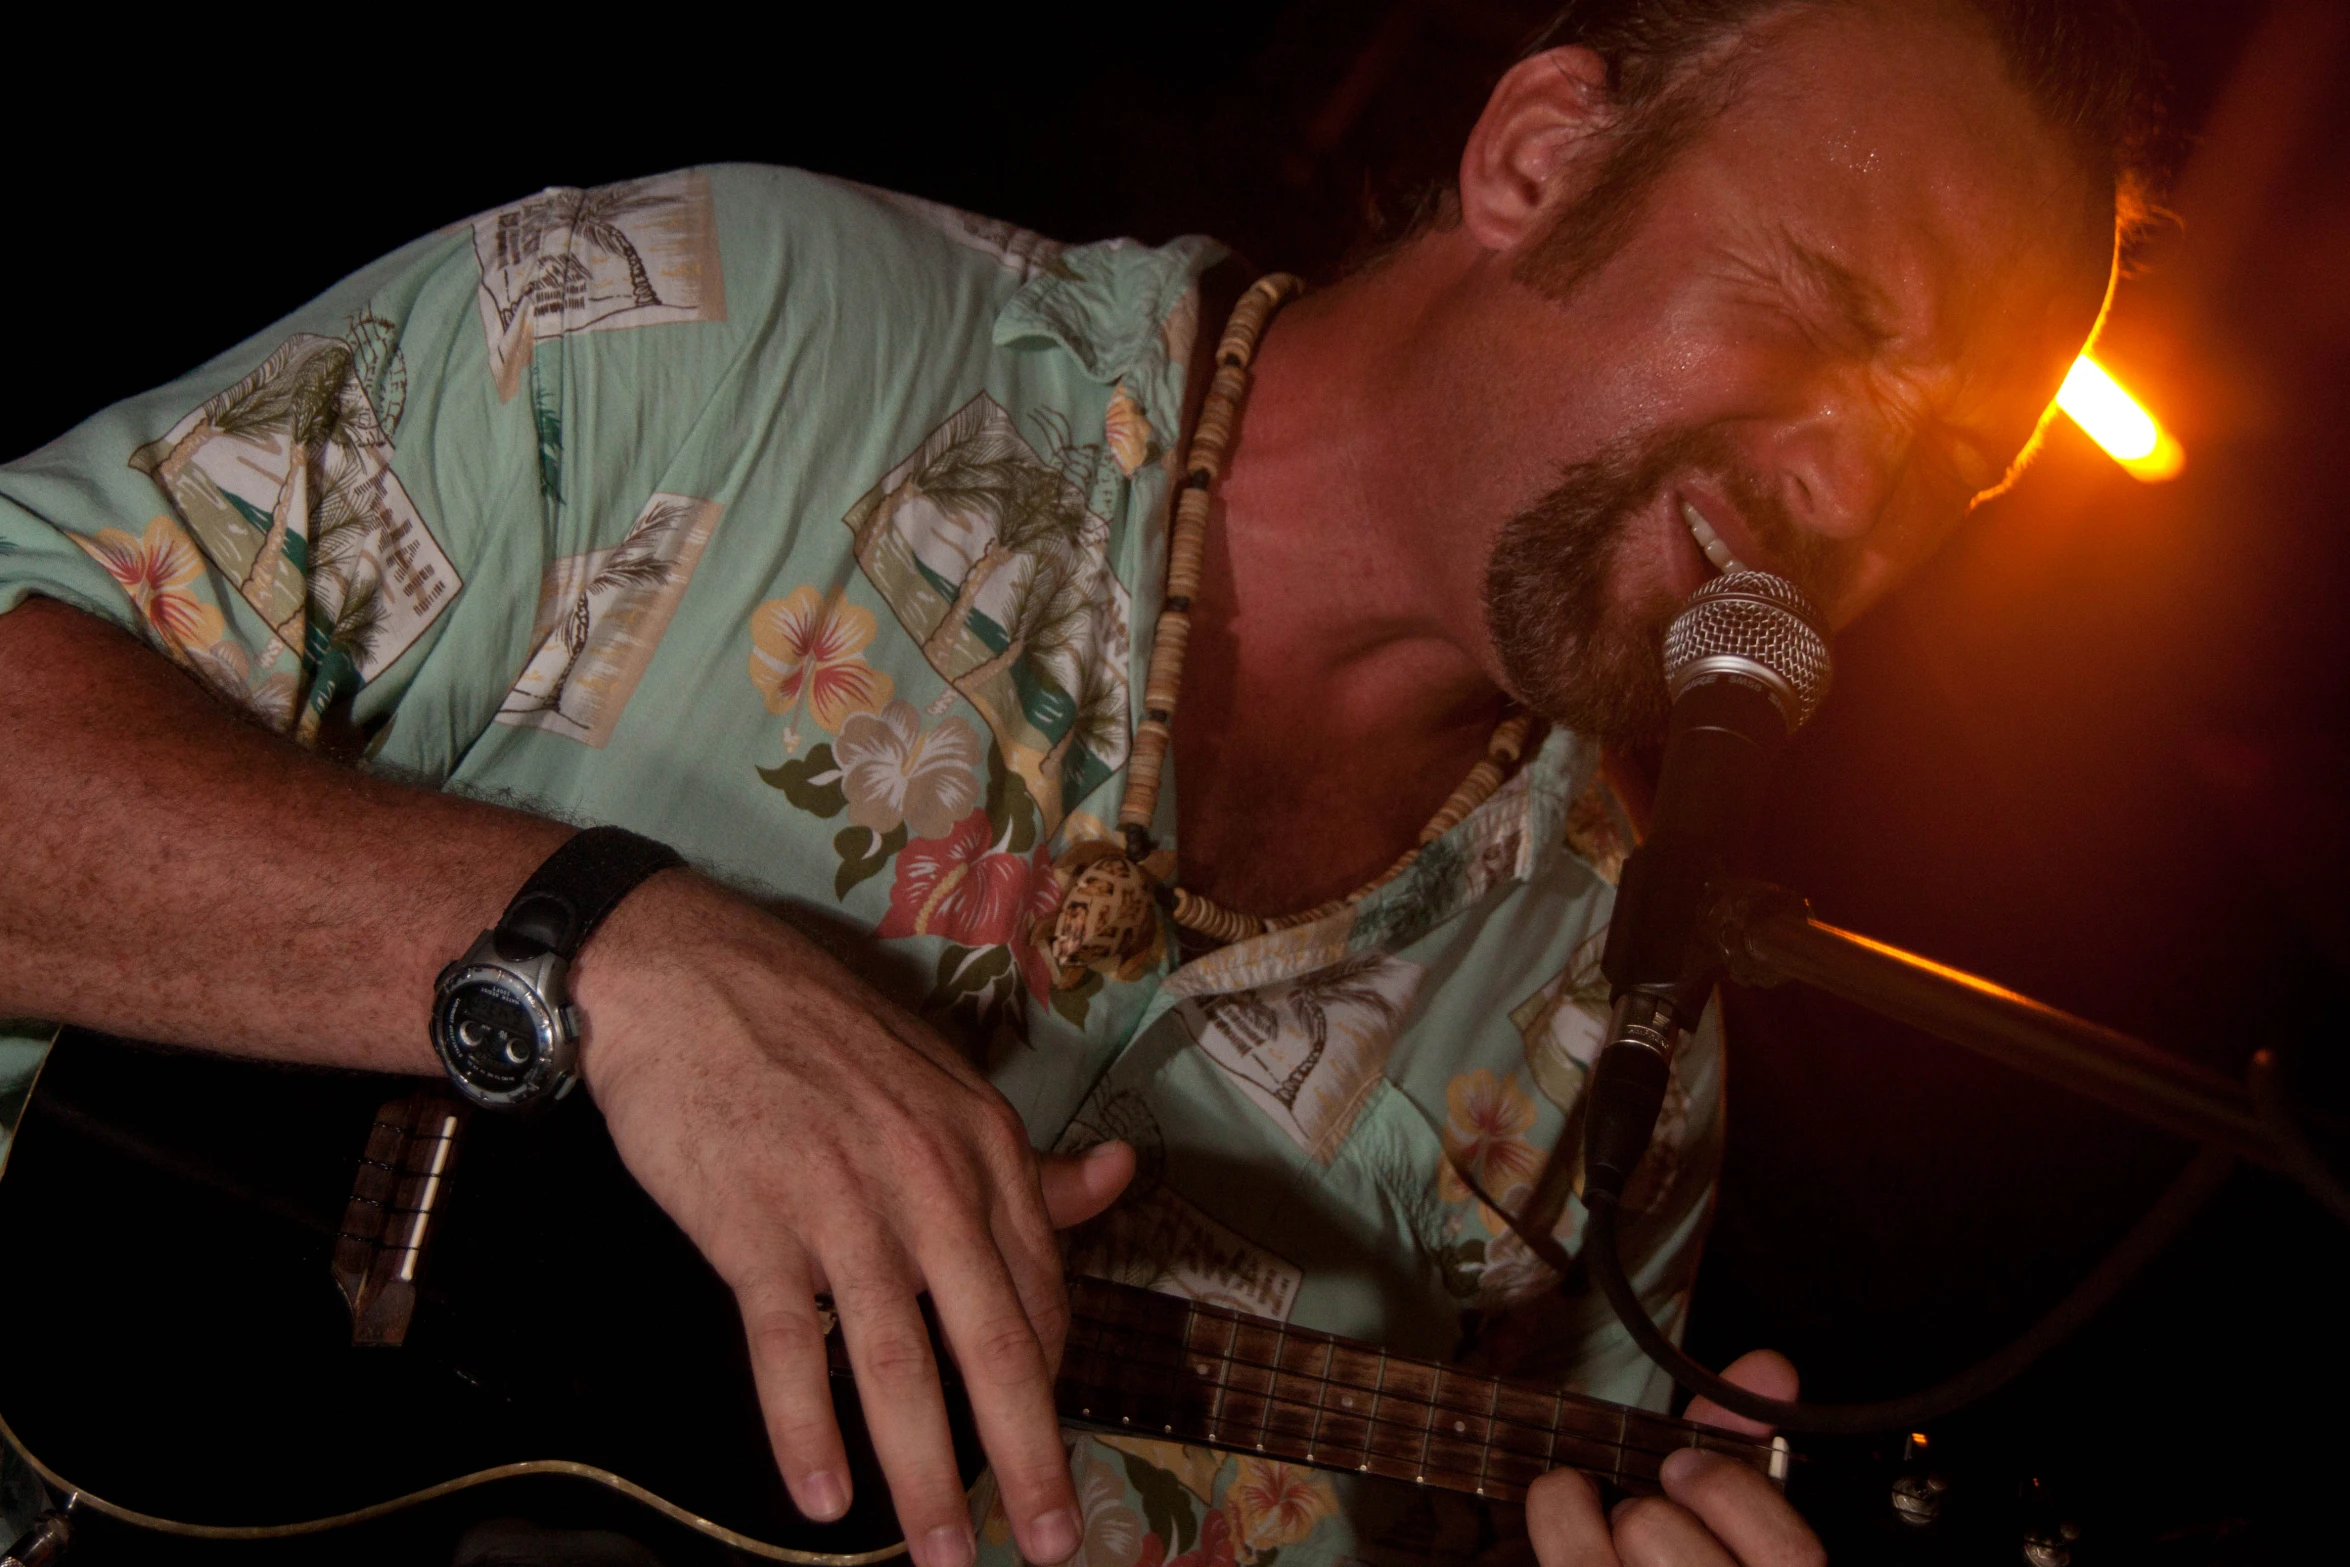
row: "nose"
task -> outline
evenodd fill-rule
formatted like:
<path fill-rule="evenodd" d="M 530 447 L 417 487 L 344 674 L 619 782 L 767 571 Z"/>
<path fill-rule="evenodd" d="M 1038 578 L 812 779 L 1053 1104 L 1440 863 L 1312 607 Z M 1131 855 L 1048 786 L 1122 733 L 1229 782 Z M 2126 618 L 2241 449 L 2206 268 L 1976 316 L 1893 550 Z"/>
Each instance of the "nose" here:
<path fill-rule="evenodd" d="M 1808 533 L 1842 542 L 1860 539 L 1878 525 L 1890 502 L 1908 458 L 1910 440 L 1902 421 L 1874 394 L 1863 376 L 1854 372 L 1817 384 L 1805 410 L 1774 432 L 1770 455 L 1789 516 Z"/>

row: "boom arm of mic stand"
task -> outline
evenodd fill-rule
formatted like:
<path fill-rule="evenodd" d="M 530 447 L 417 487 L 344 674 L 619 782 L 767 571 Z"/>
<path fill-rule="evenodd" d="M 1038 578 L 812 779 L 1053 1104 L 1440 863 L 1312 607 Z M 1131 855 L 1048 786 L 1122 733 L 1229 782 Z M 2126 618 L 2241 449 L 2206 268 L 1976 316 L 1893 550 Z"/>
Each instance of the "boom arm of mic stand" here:
<path fill-rule="evenodd" d="M 1908 1024 L 2189 1139 L 2220 1148 L 2274 1171 L 2285 1166 L 2245 1086 L 2137 1040 L 1926 958 L 1812 919 L 1805 899 L 1781 887 L 1741 881 L 1726 886 L 1712 905 L 1710 929 L 1731 978 L 1762 986 L 1794 979 Z"/>

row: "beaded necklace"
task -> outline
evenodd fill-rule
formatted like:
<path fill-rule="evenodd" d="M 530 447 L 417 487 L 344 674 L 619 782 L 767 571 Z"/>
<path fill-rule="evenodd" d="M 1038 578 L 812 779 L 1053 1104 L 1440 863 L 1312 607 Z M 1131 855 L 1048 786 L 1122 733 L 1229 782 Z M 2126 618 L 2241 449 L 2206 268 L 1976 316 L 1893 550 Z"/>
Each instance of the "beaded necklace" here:
<path fill-rule="evenodd" d="M 1120 841 L 1079 844 L 1058 862 L 1067 890 L 1055 922 L 1051 954 L 1066 973 L 1133 955 L 1155 901 L 1183 928 L 1217 943 L 1231 943 L 1320 920 L 1349 907 L 1405 873 L 1424 849 L 1491 797 L 1521 756 L 1535 718 L 1515 710 L 1500 720 L 1479 760 L 1420 832 L 1416 843 L 1384 871 L 1348 895 L 1302 911 L 1268 918 L 1231 909 L 1173 883 L 1172 855 L 1155 849 L 1150 830 L 1156 812 L 1202 566 L 1208 517 L 1259 340 L 1273 314 L 1304 287 L 1294 274 L 1270 274 L 1245 291 L 1231 312 L 1215 355 L 1216 368 L 1184 457 L 1182 482 L 1173 519 L 1164 603 L 1156 623 L 1145 688 L 1145 715 L 1133 738 L 1118 821 Z"/>

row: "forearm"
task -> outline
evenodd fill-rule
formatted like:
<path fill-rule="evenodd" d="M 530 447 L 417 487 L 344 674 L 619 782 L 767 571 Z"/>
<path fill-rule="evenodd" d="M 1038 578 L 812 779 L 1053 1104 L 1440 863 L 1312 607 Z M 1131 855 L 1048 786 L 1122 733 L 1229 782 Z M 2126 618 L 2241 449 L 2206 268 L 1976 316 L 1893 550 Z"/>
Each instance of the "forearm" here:
<path fill-rule="evenodd" d="M 434 1071 L 425 1023 L 433 976 L 485 926 L 570 828 L 516 811 L 387 782 L 325 761 L 232 715 L 163 659 L 102 621 L 39 599 L 0 617 L 0 821 L 8 824 L 0 861 L 0 1014 L 47 1017 L 139 1037 L 271 1057 L 391 1070 Z"/>

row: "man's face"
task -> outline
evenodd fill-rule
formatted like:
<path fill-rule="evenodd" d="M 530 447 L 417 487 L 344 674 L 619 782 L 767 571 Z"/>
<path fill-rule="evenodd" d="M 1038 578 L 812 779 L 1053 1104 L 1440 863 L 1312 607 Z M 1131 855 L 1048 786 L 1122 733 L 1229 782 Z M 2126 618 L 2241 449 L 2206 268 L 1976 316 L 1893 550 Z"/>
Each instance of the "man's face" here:
<path fill-rule="evenodd" d="M 1488 355 L 1496 438 L 1555 455 L 1497 535 L 1485 567 L 1485 610 L 1502 679 L 1535 708 L 1587 732 L 1630 737 L 1653 731 L 1663 714 L 1660 635 L 1683 600 L 1728 558 L 1796 580 L 1841 624 L 1938 547 L 1980 493 L 1998 486 L 2027 442 L 2096 318 L 2111 268 L 2111 208 L 2003 74 L 1993 44 L 1964 16 L 1844 6 L 1766 22 L 1743 91 L 1650 186 L 1638 224 L 1624 244 L 1558 300 L 1511 279 L 1517 297 L 1477 328 Z"/>

